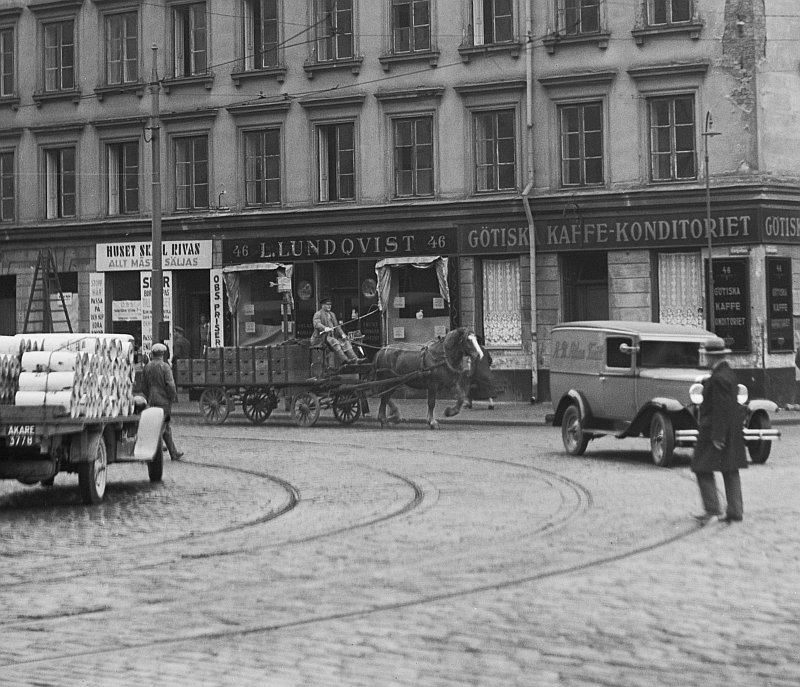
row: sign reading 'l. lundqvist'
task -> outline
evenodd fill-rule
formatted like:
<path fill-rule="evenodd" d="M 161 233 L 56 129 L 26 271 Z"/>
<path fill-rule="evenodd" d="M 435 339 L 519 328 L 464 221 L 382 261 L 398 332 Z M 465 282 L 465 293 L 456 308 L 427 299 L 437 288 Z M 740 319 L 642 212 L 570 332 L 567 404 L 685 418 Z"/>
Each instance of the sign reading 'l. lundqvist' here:
<path fill-rule="evenodd" d="M 455 230 L 451 227 L 438 230 L 420 230 L 380 233 L 354 233 L 342 235 L 250 238 L 226 240 L 222 243 L 224 265 L 276 260 L 280 261 L 394 257 L 451 254 L 456 252 Z"/>

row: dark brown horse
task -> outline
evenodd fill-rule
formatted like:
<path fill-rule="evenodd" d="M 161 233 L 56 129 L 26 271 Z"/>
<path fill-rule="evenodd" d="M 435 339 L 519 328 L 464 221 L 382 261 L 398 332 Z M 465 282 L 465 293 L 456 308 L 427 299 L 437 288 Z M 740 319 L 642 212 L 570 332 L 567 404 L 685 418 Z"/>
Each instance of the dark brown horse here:
<path fill-rule="evenodd" d="M 375 378 L 379 380 L 398 379 L 398 384 L 390 386 L 381 396 L 378 418 L 382 426 L 387 422 L 399 422 L 399 410 L 391 397 L 398 387 L 403 384 L 411 388 L 427 390 L 428 410 L 428 423 L 431 429 L 438 429 L 438 423 L 433 416 L 437 393 L 443 390 L 452 390 L 456 396 L 456 404 L 445 409 L 445 416 L 450 417 L 458 414 L 465 400 L 466 394 L 465 382 L 467 377 L 463 369 L 463 357 L 482 357 L 483 353 L 478 345 L 474 334 L 466 328 L 462 327 L 450 332 L 444 337 L 427 344 L 419 350 L 409 350 L 390 346 L 379 349 L 374 360 Z M 386 405 L 391 407 L 391 414 L 387 420 Z"/>

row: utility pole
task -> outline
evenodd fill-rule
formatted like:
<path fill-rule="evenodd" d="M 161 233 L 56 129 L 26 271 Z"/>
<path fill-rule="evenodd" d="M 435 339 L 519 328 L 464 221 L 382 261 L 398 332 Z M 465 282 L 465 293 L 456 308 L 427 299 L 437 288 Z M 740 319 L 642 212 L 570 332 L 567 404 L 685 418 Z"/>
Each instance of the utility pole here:
<path fill-rule="evenodd" d="M 152 334 L 152 343 L 162 342 L 161 323 L 163 319 L 163 279 L 162 256 L 161 215 L 160 147 L 160 124 L 159 97 L 160 87 L 157 69 L 157 45 L 152 45 L 153 59 L 151 77 L 151 120 L 150 124 L 152 164 L 152 195 L 151 252 Z"/>
<path fill-rule="evenodd" d="M 706 202 L 706 226 L 708 259 L 707 290 L 707 301 L 709 313 L 708 320 L 710 330 L 715 332 L 715 310 L 712 243 L 711 218 L 710 175 L 709 162 L 708 141 L 709 137 L 720 135 L 720 132 L 716 132 L 709 130 L 714 123 L 709 110 L 705 118 L 705 126 L 702 135 L 704 139 L 705 182 Z"/>

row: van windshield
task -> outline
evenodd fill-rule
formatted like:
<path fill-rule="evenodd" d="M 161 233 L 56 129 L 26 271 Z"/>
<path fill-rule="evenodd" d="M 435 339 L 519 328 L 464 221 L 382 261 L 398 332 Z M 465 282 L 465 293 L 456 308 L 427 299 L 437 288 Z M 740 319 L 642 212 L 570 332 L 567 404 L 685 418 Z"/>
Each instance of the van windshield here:
<path fill-rule="evenodd" d="M 665 341 L 640 341 L 639 366 L 645 368 L 665 367 L 694 368 L 700 367 L 699 352 L 699 344 L 695 342 Z"/>

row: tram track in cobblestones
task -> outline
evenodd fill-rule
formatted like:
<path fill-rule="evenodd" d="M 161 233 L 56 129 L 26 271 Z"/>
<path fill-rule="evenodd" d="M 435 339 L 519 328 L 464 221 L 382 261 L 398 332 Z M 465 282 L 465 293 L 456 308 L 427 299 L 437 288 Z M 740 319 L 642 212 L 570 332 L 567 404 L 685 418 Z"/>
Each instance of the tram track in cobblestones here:
<path fill-rule="evenodd" d="M 371 615 L 407 609 L 510 588 L 575 574 L 668 546 L 696 533 L 699 528 L 693 527 L 671 536 L 610 555 L 591 558 L 569 565 L 542 570 L 529 574 L 422 596 L 400 602 L 369 605 L 341 612 L 301 617 L 281 623 L 256 623 L 202 633 L 194 632 L 180 636 L 130 644 L 124 647 L 101 647 L 89 651 L 67 652 L 39 659 L 5 663 L 6 667 L 58 662 L 84 657 L 141 650 L 147 647 L 201 640 L 210 641 L 278 631 L 321 623 L 359 618 Z M 514 460 L 427 450 L 427 455 L 486 463 L 534 472 L 549 486 L 561 491 L 561 505 L 553 516 L 540 523 L 532 534 L 550 535 L 569 525 L 592 509 L 593 493 L 579 482 L 551 470 Z M 222 548 L 197 554 L 181 554 L 179 559 L 188 560 L 262 552 L 323 539 L 375 526 L 414 511 L 424 502 L 426 495 L 422 485 L 396 472 L 385 470 L 376 470 L 405 484 L 412 491 L 412 497 L 400 508 L 370 520 L 301 537 L 251 547 Z M 250 522 L 220 529 L 212 533 L 193 534 L 158 543 L 162 546 L 177 541 L 212 537 L 265 524 L 295 509 L 303 499 L 299 490 L 289 482 L 266 472 L 199 461 L 186 461 L 185 465 L 202 469 L 232 471 L 276 481 L 290 494 L 289 505 L 275 513 Z M 39 627 L 64 620 L 119 612 L 96 606 L 81 613 L 72 613 L 19 620 L 0 624 L 0 629 L 18 629 L 27 625 Z M 20 587 L 25 585 L 61 582 L 88 576 L 93 573 L 85 572 L 10 585 Z M 165 560 L 123 567 L 126 572 L 157 568 L 174 564 L 176 556 Z M 236 442 L 271 441 L 285 445 L 287 440 L 237 437 Z M 293 440 L 289 443 L 303 445 L 326 445 L 320 441 Z M 393 451 L 411 451 L 393 446 L 375 445 L 375 449 Z M 353 461 L 360 467 L 375 471 L 375 467 L 363 461 Z M 211 435 L 203 439 L 218 439 L 230 442 L 232 438 Z M 339 444 L 340 447 L 364 448 L 361 444 Z M 133 547 L 126 547 L 125 552 L 130 553 Z"/>

